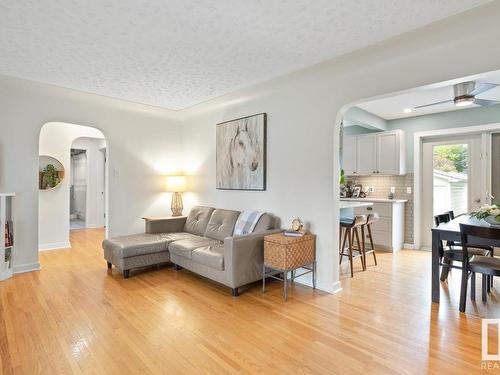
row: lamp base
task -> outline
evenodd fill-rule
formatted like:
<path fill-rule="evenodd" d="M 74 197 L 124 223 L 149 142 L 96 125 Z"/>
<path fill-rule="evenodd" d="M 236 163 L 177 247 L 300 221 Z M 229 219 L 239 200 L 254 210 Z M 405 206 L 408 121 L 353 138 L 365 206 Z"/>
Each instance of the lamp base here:
<path fill-rule="evenodd" d="M 181 194 L 178 192 L 176 192 L 172 194 L 171 206 L 172 216 L 182 216 L 183 207 L 182 198 Z"/>

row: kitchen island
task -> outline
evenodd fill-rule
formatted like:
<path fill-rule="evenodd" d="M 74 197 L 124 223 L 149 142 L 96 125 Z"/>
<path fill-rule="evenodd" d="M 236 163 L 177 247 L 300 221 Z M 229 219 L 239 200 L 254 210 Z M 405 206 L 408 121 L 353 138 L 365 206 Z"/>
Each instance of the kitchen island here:
<path fill-rule="evenodd" d="M 340 218 L 343 219 L 350 219 L 354 218 L 354 209 L 357 209 L 366 207 L 373 206 L 373 202 L 363 201 L 349 201 L 341 200 L 340 203 Z"/>
<path fill-rule="evenodd" d="M 405 217 L 405 205 L 408 200 L 402 199 L 390 199 L 366 197 L 368 198 L 341 198 L 341 207 L 347 207 L 344 209 L 341 208 L 341 218 L 344 217 L 344 210 L 348 210 L 345 215 L 352 215 L 351 218 L 355 215 L 367 215 L 373 213 L 377 213 L 380 219 L 372 225 L 372 230 L 373 240 L 377 249 L 385 250 L 393 252 L 400 251 L 403 247 L 404 239 Z M 350 206 L 356 204 L 362 204 L 362 206 Z"/>

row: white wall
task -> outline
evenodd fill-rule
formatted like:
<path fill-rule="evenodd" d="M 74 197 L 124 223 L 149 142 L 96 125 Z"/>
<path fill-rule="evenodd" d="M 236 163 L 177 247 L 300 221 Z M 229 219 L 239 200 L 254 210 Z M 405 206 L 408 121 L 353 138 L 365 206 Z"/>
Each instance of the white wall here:
<path fill-rule="evenodd" d="M 318 234 L 319 287 L 328 290 L 338 290 L 338 152 L 338 137 L 339 111 L 348 104 L 382 95 L 500 68 L 500 49 L 495 47 L 500 30 L 500 2 L 495 2 L 324 64 L 228 95 L 179 113 L 6 77 L 0 77 L 0 191 L 17 191 L 16 203 L 17 257 L 13 260 L 17 271 L 27 269 L 37 264 L 37 171 L 38 137 L 41 126 L 48 121 L 61 121 L 100 128 L 109 142 L 110 191 L 109 202 L 110 235 L 136 232 L 143 229 L 141 215 L 168 214 L 169 197 L 161 192 L 163 184 L 162 174 L 175 171 L 180 165 L 181 147 L 179 118 L 185 126 L 182 130 L 184 149 L 182 153 L 186 169 L 192 175 L 194 193 L 184 195 L 186 206 L 197 202 L 240 209 L 250 207 L 263 208 L 280 216 L 285 224 L 296 214 L 311 223 L 311 229 Z M 264 192 L 215 191 L 215 123 L 260 112 L 268 112 L 268 190 Z M 119 177 L 115 177 L 114 169 L 119 169 Z"/>
<path fill-rule="evenodd" d="M 499 14 L 500 3 L 493 3 L 474 10 L 319 66 L 207 102 L 183 113 L 184 132 L 183 139 L 187 170 L 197 194 L 188 204 L 199 203 L 237 209 L 254 208 L 270 211 L 281 217 L 285 227 L 293 216 L 298 216 L 311 223 L 311 228 L 318 236 L 318 283 L 320 288 L 332 291 L 338 289 L 338 168 L 338 136 L 339 112 L 349 103 L 447 80 L 493 70 L 500 68 L 500 49 L 492 49 L 500 32 Z M 261 112 L 268 113 L 268 188 L 266 192 L 216 191 L 215 186 L 215 123 Z M 486 54 L 489 59 L 476 59 Z"/>
<path fill-rule="evenodd" d="M 104 139 L 83 137 L 75 140 L 71 147 L 73 148 L 86 150 L 85 157 L 86 155 L 86 164 L 84 182 L 86 187 L 85 192 L 85 202 L 84 206 L 86 209 L 84 215 L 86 219 L 86 228 L 97 228 L 105 226 L 104 213 L 104 198 L 102 193 L 104 192 L 104 155 L 106 144 Z"/>
<path fill-rule="evenodd" d="M 57 121 L 96 127 L 104 133 L 109 145 L 109 234 L 113 236 L 143 231 L 143 215 L 166 215 L 169 211 L 170 203 L 167 194 L 163 192 L 163 175 L 180 168 L 180 130 L 174 114 L 170 111 L 43 84 L 8 77 L 0 76 L 0 191 L 12 191 L 17 193 L 14 203 L 16 234 L 16 253 L 14 257 L 14 267 L 17 272 L 38 268 L 38 169 L 39 137 L 41 128 L 46 122 Z M 119 176 L 115 177 L 113 169 L 119 170 Z"/>

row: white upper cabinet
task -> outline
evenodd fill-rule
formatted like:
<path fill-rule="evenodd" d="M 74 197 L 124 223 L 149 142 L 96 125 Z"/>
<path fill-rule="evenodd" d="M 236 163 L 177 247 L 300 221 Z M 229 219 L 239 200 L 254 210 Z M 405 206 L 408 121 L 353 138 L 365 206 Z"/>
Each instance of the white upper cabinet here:
<path fill-rule="evenodd" d="M 355 175 L 367 175 L 371 174 L 376 173 L 377 167 L 377 160 L 376 156 L 377 152 L 377 136 L 374 134 L 367 135 L 363 135 L 357 136 L 356 161 L 357 166 Z"/>
<path fill-rule="evenodd" d="M 357 170 L 356 161 L 356 137 L 345 137 L 343 141 L 343 167 L 345 175 L 355 175 Z"/>
<path fill-rule="evenodd" d="M 343 159 L 345 174 L 350 176 L 385 175 L 403 175 L 406 173 L 405 162 L 405 144 L 404 133 L 401 129 L 393 131 L 365 134 L 354 136 L 345 136 L 344 140 Z"/>
<path fill-rule="evenodd" d="M 377 158 L 377 173 L 387 175 L 396 175 L 401 174 L 401 166 L 402 162 L 400 159 L 401 150 L 400 149 L 400 142 L 404 143 L 404 139 L 400 140 L 400 134 L 395 132 L 391 132 L 389 133 L 384 133 L 377 136 L 377 151 L 378 149 Z"/>

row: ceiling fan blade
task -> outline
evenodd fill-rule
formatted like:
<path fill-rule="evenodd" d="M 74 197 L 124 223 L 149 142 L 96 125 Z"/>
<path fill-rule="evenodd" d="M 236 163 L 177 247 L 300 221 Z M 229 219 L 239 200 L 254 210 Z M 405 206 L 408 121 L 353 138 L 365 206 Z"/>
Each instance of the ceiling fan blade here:
<path fill-rule="evenodd" d="M 499 104 L 500 104 L 500 101 L 489 100 L 481 99 L 476 99 L 478 98 L 474 99 L 474 104 L 476 104 L 484 107 L 488 107 L 493 106 Z"/>
<path fill-rule="evenodd" d="M 445 100 L 447 101 L 442 101 L 429 104 L 413 107 L 414 110 L 423 109 L 421 108 L 426 108 L 430 107 L 454 102 L 454 100 Z"/>
<path fill-rule="evenodd" d="M 474 96 L 478 95 L 484 92 L 494 88 L 498 86 L 498 84 L 490 83 L 479 83 L 469 94 L 469 95 Z"/>

